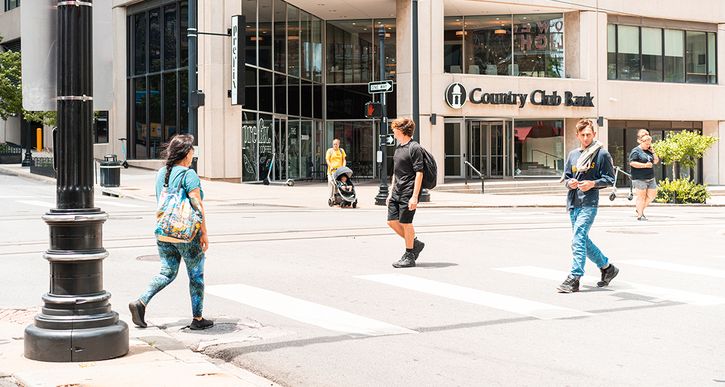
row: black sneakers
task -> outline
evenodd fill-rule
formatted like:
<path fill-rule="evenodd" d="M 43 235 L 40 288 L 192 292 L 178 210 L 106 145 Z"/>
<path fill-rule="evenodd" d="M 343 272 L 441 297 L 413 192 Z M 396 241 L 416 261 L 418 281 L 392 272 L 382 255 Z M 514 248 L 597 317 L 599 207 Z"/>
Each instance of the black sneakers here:
<path fill-rule="evenodd" d="M 416 265 L 415 263 L 416 257 L 414 252 L 410 252 L 406 251 L 399 261 L 396 262 L 391 265 L 395 268 L 400 268 L 415 267 Z"/>
<path fill-rule="evenodd" d="M 556 288 L 561 293 L 567 293 L 578 292 L 580 284 L 579 277 L 569 275 L 563 283 Z"/>
<path fill-rule="evenodd" d="M 597 284 L 598 287 L 603 287 L 608 286 L 612 279 L 613 279 L 619 274 L 619 269 L 610 263 L 606 269 L 600 269 L 601 273 L 601 280 Z"/>
<path fill-rule="evenodd" d="M 414 260 L 418 260 L 417 259 L 424 248 L 425 247 L 425 243 L 415 238 L 413 248 Z"/>
<path fill-rule="evenodd" d="M 141 328 L 146 328 L 147 325 L 144 319 L 145 315 L 145 306 L 140 300 L 136 300 L 129 303 L 129 309 L 131 313 L 132 320 L 135 325 Z"/>
<path fill-rule="evenodd" d="M 210 328 L 214 325 L 213 321 L 203 318 L 200 320 L 193 319 L 189 327 L 190 327 L 191 330 L 202 330 Z"/>

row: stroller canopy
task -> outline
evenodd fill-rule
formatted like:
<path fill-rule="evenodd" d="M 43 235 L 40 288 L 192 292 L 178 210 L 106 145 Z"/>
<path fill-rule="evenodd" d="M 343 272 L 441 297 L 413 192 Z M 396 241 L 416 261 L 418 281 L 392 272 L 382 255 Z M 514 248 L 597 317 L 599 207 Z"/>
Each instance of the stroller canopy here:
<path fill-rule="evenodd" d="M 333 174 L 333 179 L 337 180 L 341 177 L 339 176 L 346 175 L 349 179 L 353 176 L 353 171 L 349 168 L 344 166 L 337 169 Z"/>

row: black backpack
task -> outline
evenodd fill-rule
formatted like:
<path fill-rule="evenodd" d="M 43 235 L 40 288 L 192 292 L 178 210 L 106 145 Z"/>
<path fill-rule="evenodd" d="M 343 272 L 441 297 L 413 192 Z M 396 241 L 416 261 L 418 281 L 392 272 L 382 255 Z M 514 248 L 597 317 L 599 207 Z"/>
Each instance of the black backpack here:
<path fill-rule="evenodd" d="M 423 147 L 418 143 L 416 141 L 415 145 L 420 148 L 423 159 L 424 166 L 423 168 L 423 172 L 422 189 L 432 189 L 436 186 L 437 182 L 437 164 L 432 154 Z M 410 150 L 412 158 L 412 146 Z"/>

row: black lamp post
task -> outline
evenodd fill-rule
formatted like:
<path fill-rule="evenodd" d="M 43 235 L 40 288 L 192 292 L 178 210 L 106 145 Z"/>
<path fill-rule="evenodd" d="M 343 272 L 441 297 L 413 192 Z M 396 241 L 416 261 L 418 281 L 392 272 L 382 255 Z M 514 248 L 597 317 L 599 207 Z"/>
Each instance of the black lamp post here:
<path fill-rule="evenodd" d="M 386 145 L 384 139 L 388 133 L 386 98 L 386 93 L 381 93 L 380 96 L 382 115 L 380 126 L 379 145 L 379 154 L 381 155 L 380 172 L 380 182 L 379 191 L 375 199 L 375 205 L 386 205 L 389 192 L 389 188 L 387 182 L 387 168 Z M 385 30 L 384 25 L 381 25 L 378 31 L 379 45 L 380 81 L 385 80 Z"/>
<path fill-rule="evenodd" d="M 57 0 L 58 79 L 57 84 L 57 135 L 56 150 L 57 180 L 56 207 L 42 217 L 50 229 L 50 248 L 43 254 L 50 264 L 50 290 L 42 297 L 44 304 L 41 312 L 25 330 L 24 354 L 28 358 L 41 361 L 72 362 L 101 360 L 122 356 L 128 352 L 128 327 L 111 308 L 109 301 L 111 295 L 103 289 L 102 261 L 109 255 L 102 245 L 102 226 L 108 215 L 94 206 L 92 135 L 93 107 L 92 90 L 92 0 L 74 2 Z"/>
<path fill-rule="evenodd" d="M 24 157 L 21 163 L 21 167 L 29 167 L 33 164 L 32 157 L 32 150 L 31 152 L 32 144 L 32 139 L 31 128 L 30 123 L 25 120 L 21 114 L 20 126 L 21 124 L 21 134 L 24 135 L 26 148 Z"/>

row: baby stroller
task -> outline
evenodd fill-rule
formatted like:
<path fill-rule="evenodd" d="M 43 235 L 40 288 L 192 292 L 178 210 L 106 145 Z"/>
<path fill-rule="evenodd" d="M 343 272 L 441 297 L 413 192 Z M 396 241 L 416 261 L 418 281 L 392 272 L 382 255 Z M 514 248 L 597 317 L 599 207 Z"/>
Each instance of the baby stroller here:
<path fill-rule="evenodd" d="M 342 207 L 347 207 L 351 206 L 356 209 L 358 200 L 357 199 L 355 189 L 351 179 L 353 173 L 351 169 L 347 167 L 338 168 L 333 174 L 333 177 L 335 185 L 335 192 L 334 199 L 332 198 L 328 199 L 328 205 L 331 207 L 339 204 Z"/>
<path fill-rule="evenodd" d="M 620 168 L 621 167 L 614 167 L 615 171 L 613 189 L 609 197 L 610 201 L 614 201 L 617 196 L 617 188 L 616 184 L 617 182 L 618 174 L 621 173 L 628 177 L 630 181 L 629 189 L 629 193 L 627 197 L 628 200 L 633 200 L 633 192 L 631 175 Z"/>

